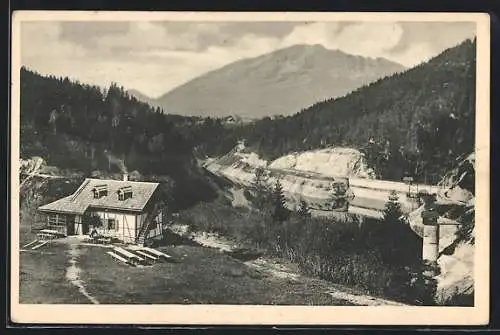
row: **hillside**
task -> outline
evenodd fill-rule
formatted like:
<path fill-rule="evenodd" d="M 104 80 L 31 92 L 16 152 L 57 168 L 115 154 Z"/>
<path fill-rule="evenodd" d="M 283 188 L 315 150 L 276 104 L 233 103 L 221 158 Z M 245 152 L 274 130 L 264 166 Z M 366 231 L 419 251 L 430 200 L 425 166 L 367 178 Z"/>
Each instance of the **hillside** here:
<path fill-rule="evenodd" d="M 247 118 L 258 118 L 274 115 L 290 115 L 316 102 L 333 97 L 340 97 L 359 87 L 396 72 L 404 70 L 403 66 L 381 58 L 373 59 L 350 55 L 339 51 L 329 50 L 319 45 L 296 45 L 254 58 L 240 60 L 203 75 L 176 88 L 157 99 L 153 104 L 157 104 L 167 112 L 174 114 L 204 116 L 222 116 L 237 115 Z"/>
<path fill-rule="evenodd" d="M 190 141 L 175 128 L 170 117 L 144 103 L 138 101 L 115 84 L 106 89 L 70 81 L 68 78 L 44 77 L 23 67 L 21 71 L 20 151 L 21 159 L 28 159 L 38 156 L 55 169 L 79 171 L 86 176 L 129 172 L 153 180 L 174 182 L 174 192 L 169 185 L 167 192 L 176 196 L 171 203 L 177 206 L 185 206 L 211 195 L 211 190 L 197 165 Z"/>
<path fill-rule="evenodd" d="M 457 158 L 474 151 L 475 126 L 475 41 L 468 40 L 455 47 L 448 49 L 429 61 L 407 71 L 377 81 L 341 98 L 318 102 L 293 116 L 277 118 L 265 118 L 254 123 L 225 133 L 221 140 L 226 142 L 225 147 L 236 145 L 238 139 L 245 139 L 248 146 L 262 157 L 269 160 L 294 152 L 336 146 L 356 148 L 365 153 L 369 165 L 375 168 L 379 178 L 400 180 L 405 172 L 412 174 L 418 181 L 436 184 L 447 169 L 454 165 Z M 205 141 L 210 144 L 211 138 L 207 137 Z"/>
<path fill-rule="evenodd" d="M 127 91 L 129 95 L 133 97 L 139 101 L 142 102 L 146 103 L 153 107 L 158 107 L 158 106 L 154 98 L 152 98 L 139 91 L 135 89 L 128 89 Z"/>

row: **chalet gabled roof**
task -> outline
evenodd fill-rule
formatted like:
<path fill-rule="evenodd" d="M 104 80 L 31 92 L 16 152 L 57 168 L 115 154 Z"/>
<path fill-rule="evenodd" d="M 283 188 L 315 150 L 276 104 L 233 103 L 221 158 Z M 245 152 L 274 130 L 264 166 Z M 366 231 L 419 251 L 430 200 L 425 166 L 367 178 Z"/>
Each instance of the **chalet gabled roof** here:
<path fill-rule="evenodd" d="M 73 194 L 42 206 L 37 209 L 43 212 L 57 212 L 77 214 L 83 214 L 89 207 L 103 209 L 110 209 L 130 211 L 142 211 L 159 185 L 159 183 L 112 180 L 95 179 L 87 178 Z M 118 195 L 118 190 L 124 187 L 130 187 L 133 193 L 132 197 L 120 201 Z M 107 195 L 95 199 L 93 190 L 95 186 L 106 185 L 107 189 Z"/>

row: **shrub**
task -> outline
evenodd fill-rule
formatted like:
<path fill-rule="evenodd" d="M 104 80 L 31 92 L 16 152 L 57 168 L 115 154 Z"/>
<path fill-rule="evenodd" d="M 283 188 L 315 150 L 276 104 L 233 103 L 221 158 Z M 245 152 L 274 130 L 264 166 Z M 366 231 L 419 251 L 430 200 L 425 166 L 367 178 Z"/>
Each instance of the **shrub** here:
<path fill-rule="evenodd" d="M 299 208 L 297 212 L 297 214 L 301 217 L 310 217 L 311 215 L 309 208 L 309 207 L 306 201 L 302 200 L 300 202 Z"/>

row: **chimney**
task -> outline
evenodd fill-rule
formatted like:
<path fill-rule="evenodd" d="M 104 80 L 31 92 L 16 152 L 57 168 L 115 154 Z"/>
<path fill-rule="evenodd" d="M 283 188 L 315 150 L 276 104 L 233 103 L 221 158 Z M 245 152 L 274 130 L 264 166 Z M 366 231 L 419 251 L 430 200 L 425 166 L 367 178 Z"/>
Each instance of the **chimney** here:
<path fill-rule="evenodd" d="M 123 181 L 128 181 L 128 173 L 123 173 Z"/>

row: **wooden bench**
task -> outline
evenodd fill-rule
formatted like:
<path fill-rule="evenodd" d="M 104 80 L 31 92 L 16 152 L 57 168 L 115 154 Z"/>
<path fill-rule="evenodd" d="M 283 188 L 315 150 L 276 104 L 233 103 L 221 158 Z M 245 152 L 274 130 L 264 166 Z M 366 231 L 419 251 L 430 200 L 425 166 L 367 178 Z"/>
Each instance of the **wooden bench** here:
<path fill-rule="evenodd" d="M 35 244 L 40 242 L 39 240 L 35 240 L 33 241 L 28 243 L 23 246 L 23 249 L 28 248 L 34 245 Z"/>
<path fill-rule="evenodd" d="M 97 243 L 100 244 L 110 244 L 112 239 L 110 238 L 112 237 L 98 237 L 96 240 Z"/>
<path fill-rule="evenodd" d="M 31 250 L 35 250 L 47 244 L 49 242 L 47 241 L 40 242 L 39 240 L 40 243 L 39 244 L 35 244 L 32 248 L 31 246 Z"/>
<path fill-rule="evenodd" d="M 147 258 L 148 259 L 149 259 L 153 261 L 157 261 L 159 258 L 160 257 L 153 256 L 146 253 L 140 250 L 135 251 L 140 255 Z"/>
<path fill-rule="evenodd" d="M 170 260 L 173 258 L 171 256 L 163 253 L 157 250 L 151 248 L 145 247 L 142 249 L 158 257 L 163 257 Z"/>
<path fill-rule="evenodd" d="M 65 235 L 61 232 L 56 230 L 47 229 L 43 229 L 39 231 L 42 233 L 44 233 L 51 234 L 57 236 L 63 236 Z"/>
<path fill-rule="evenodd" d="M 108 254 L 114 258 L 126 264 L 133 266 L 135 266 L 136 265 L 125 258 L 119 255 L 118 254 L 111 251 L 108 251 L 107 254 Z"/>
<path fill-rule="evenodd" d="M 142 258 L 133 253 L 130 252 L 124 249 L 119 247 L 115 247 L 114 250 L 114 251 L 118 253 L 127 259 L 131 262 L 137 263 L 141 263 L 145 261 L 144 258 Z"/>
<path fill-rule="evenodd" d="M 96 244 L 111 244 L 112 240 L 112 237 L 108 236 L 99 235 L 97 236 L 89 237 L 85 239 L 86 242 Z"/>
<path fill-rule="evenodd" d="M 51 240 L 56 238 L 58 237 L 53 234 L 49 233 L 38 233 L 37 236 L 39 239 L 46 240 Z"/>

